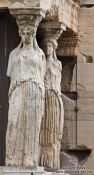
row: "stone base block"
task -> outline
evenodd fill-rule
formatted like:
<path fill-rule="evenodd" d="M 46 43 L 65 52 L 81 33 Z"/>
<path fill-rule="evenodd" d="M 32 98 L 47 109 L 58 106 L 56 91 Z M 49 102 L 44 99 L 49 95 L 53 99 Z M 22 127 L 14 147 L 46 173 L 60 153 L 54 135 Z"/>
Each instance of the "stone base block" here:
<path fill-rule="evenodd" d="M 59 171 L 61 172 L 57 171 L 46 171 L 45 172 L 44 167 L 37 167 L 36 169 L 32 168 L 34 169 L 30 168 L 25 167 L 27 168 L 23 167 L 0 167 L 0 175 L 66 175 L 65 172 L 65 170 Z"/>
<path fill-rule="evenodd" d="M 45 172 L 43 167 L 37 167 L 36 169 L 21 167 L 0 167 L 0 175 L 45 175 L 46 172 Z"/>

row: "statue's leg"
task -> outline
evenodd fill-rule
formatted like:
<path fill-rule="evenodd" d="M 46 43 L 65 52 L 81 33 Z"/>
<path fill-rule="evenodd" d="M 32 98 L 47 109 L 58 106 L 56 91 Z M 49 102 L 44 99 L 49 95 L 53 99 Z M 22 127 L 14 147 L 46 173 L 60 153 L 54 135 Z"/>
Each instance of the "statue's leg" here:
<path fill-rule="evenodd" d="M 17 158 L 17 157 L 19 154 L 18 149 L 17 151 L 17 147 L 19 147 L 19 145 L 17 145 L 18 137 L 19 122 L 20 110 L 20 95 L 18 95 L 19 93 L 19 87 L 17 87 L 12 93 L 11 97 L 10 98 L 9 105 L 8 120 L 7 132 L 6 137 L 6 165 L 9 165 L 7 166 L 12 165 L 10 166 L 18 164 L 18 162 L 16 162 Z"/>
<path fill-rule="evenodd" d="M 25 93 L 27 97 L 25 100 L 25 106 L 24 106 L 26 117 L 26 132 L 24 140 L 25 140 L 24 156 L 23 165 L 28 166 L 38 166 L 39 144 L 39 137 L 40 129 L 42 118 L 42 95 L 41 90 L 37 84 L 30 81 L 31 82 L 26 82 L 25 86 L 26 91 Z"/>
<path fill-rule="evenodd" d="M 61 148 L 60 142 L 57 141 L 57 143 L 53 144 L 53 156 L 54 154 L 53 159 L 53 166 L 55 169 L 59 169 L 60 167 L 60 146 Z"/>

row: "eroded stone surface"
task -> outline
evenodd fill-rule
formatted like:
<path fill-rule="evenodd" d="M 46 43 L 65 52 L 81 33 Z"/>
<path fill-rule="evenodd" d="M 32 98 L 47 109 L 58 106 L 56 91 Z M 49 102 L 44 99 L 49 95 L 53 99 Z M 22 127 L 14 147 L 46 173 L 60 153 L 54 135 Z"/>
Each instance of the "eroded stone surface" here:
<path fill-rule="evenodd" d="M 93 4 L 94 4 L 94 0 L 82 0 L 82 4 L 88 4 L 86 5 Z"/>
<path fill-rule="evenodd" d="M 34 0 L 36 1 L 30 0 L 16 0 L 18 1 L 14 0 L 0 0 L 0 7 L 8 7 L 13 3 L 17 2 L 25 4 L 28 7 L 32 7 L 37 8 L 37 7 L 42 9 L 46 11 L 46 16 L 45 20 L 47 21 L 51 20 L 49 21 L 58 21 L 63 23 L 69 28 L 76 32 L 77 32 L 78 22 L 78 15 L 79 9 L 80 7 L 78 2 L 76 0 L 76 2 L 72 0 L 45 0 L 45 2 L 44 4 L 44 0 Z"/>
<path fill-rule="evenodd" d="M 45 172 L 43 167 L 31 168 L 29 168 L 21 166 L 16 166 L 18 167 L 12 166 L 7 166 L 9 167 L 6 166 L 4 167 L 0 167 L 0 175 L 32 175 L 30 174 L 37 175 L 43 175 L 47 172 Z M 49 173 L 48 173 L 49 175 L 51 174 Z"/>
<path fill-rule="evenodd" d="M 78 55 L 77 74 L 77 90 L 78 94 L 77 107 L 78 112 L 77 115 L 78 122 L 77 123 L 77 144 L 86 146 L 88 148 L 92 149 L 92 154 L 90 155 L 89 156 L 85 162 L 85 165 L 88 167 L 94 167 L 94 141 L 92 140 L 93 136 L 94 128 L 94 90 L 94 83 L 93 79 L 94 69 L 94 50 L 93 46 L 94 40 L 93 35 L 94 37 L 94 20 L 93 22 L 94 7 L 92 6 L 88 6 L 88 4 L 92 4 L 94 2 L 92 1 L 84 1 L 86 5 L 86 8 L 85 6 L 81 8 L 79 15 L 79 30 L 83 35 L 81 42 L 78 48 L 79 53 Z"/>
<path fill-rule="evenodd" d="M 26 15 L 26 19 L 25 16 L 18 15 L 17 17 L 17 21 L 19 29 L 19 33 L 21 37 L 21 42 L 18 47 L 11 52 L 9 58 L 7 73 L 7 76 L 9 76 L 11 81 L 10 85 L 9 94 L 9 102 L 8 123 L 6 139 L 6 165 L 11 166 L 26 166 L 35 167 L 38 165 L 39 151 L 39 136 L 42 118 L 43 116 L 44 108 L 43 103 L 44 105 L 44 78 L 46 65 L 45 64 L 45 57 L 43 52 L 39 47 L 36 40 L 36 32 L 38 24 L 37 15 L 35 19 L 31 14 L 31 16 Z"/>
<path fill-rule="evenodd" d="M 46 65 L 45 83 L 45 114 L 42 123 L 41 131 L 40 136 L 41 151 L 40 160 L 40 164 L 43 166 L 58 169 L 60 168 L 60 149 L 61 145 L 60 145 L 62 137 L 63 132 L 64 114 L 63 104 L 61 96 L 61 89 L 60 85 L 61 81 L 61 75 L 62 67 L 60 61 L 57 60 L 56 51 L 57 46 L 57 42 L 55 38 L 49 37 L 51 38 L 45 38 L 43 42 L 43 49 L 46 56 L 47 66 Z"/>
<path fill-rule="evenodd" d="M 64 106 L 64 123 L 63 136 L 61 144 L 61 150 L 72 149 L 75 147 L 76 147 L 76 128 L 77 130 L 76 125 L 76 121 L 77 123 L 76 118 L 76 109 L 75 111 L 76 107 L 76 101 L 74 100 L 72 100 L 63 94 L 62 93 L 62 98 Z"/>

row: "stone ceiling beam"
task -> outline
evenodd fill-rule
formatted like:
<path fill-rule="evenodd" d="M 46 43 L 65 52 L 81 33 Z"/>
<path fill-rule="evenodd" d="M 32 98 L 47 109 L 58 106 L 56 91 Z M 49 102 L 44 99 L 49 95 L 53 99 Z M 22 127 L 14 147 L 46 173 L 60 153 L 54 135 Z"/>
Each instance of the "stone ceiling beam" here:
<path fill-rule="evenodd" d="M 9 6 L 10 14 L 11 14 L 16 17 L 20 15 L 31 15 L 34 16 L 32 15 L 38 16 L 45 17 L 45 10 L 43 8 L 37 7 L 32 7 L 26 6 L 26 5 L 22 3 L 17 2 L 15 3 L 14 3 Z"/>
<path fill-rule="evenodd" d="M 36 8 L 34 7 L 40 8 L 46 11 L 46 15 L 44 20 L 47 22 L 47 21 L 60 22 L 61 22 L 69 28 L 75 32 L 79 31 L 78 30 L 78 13 L 80 8 L 79 1 L 80 0 L 73 1 L 75 0 L 45 0 L 45 3 L 44 0 L 0 0 L 0 7 L 7 7 L 11 4 L 18 1 L 19 3 L 23 3 L 24 4 L 28 7 Z"/>

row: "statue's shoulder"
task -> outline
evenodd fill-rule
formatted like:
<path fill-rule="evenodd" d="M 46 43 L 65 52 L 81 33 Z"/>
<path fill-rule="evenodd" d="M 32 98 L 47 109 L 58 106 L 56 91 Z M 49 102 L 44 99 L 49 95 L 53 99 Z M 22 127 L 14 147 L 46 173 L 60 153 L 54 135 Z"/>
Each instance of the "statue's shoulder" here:
<path fill-rule="evenodd" d="M 39 47 L 42 58 L 42 60 L 46 59 L 45 56 L 45 55 L 42 49 L 40 48 Z"/>
<path fill-rule="evenodd" d="M 62 65 L 61 61 L 57 60 L 56 63 L 57 61 L 57 65 L 61 72 L 62 70 Z"/>
<path fill-rule="evenodd" d="M 11 57 L 11 56 L 15 55 L 15 54 L 17 50 L 17 48 L 15 48 L 15 49 L 11 51 L 9 56 Z"/>
<path fill-rule="evenodd" d="M 20 49 L 21 45 L 21 42 L 16 48 L 11 51 L 9 57 L 12 57 L 16 55 Z"/>
<path fill-rule="evenodd" d="M 40 48 L 39 47 L 41 55 L 44 56 L 45 56 L 45 55 L 42 49 Z"/>

